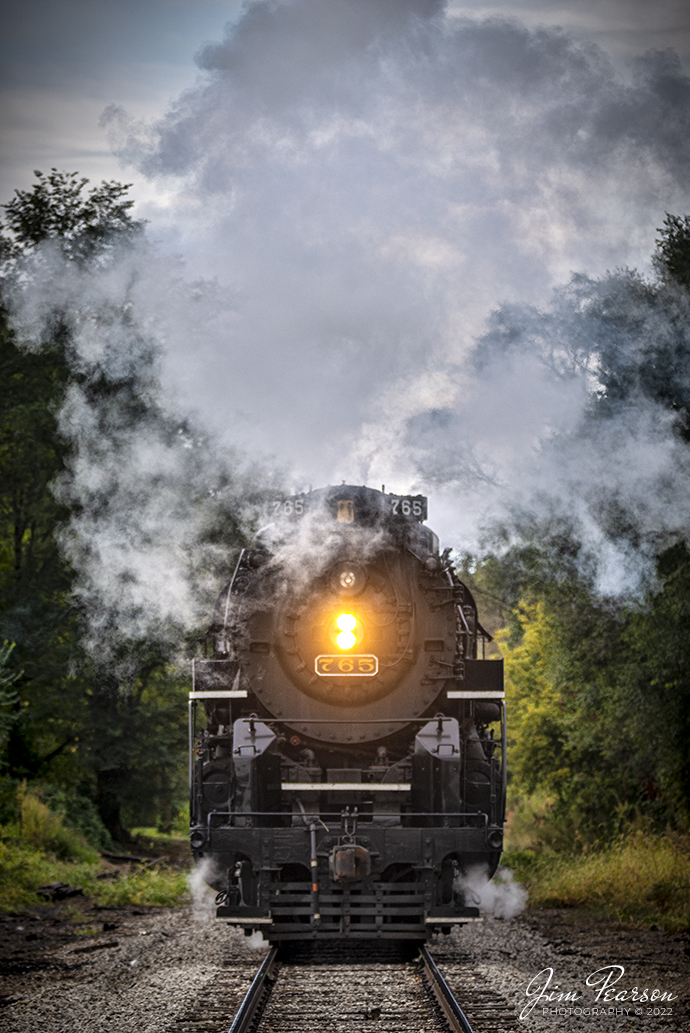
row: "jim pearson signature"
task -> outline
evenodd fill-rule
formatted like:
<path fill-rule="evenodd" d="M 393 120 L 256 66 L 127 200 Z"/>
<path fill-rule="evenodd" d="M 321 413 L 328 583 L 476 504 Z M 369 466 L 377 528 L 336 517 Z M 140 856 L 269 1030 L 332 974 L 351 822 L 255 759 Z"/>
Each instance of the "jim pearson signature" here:
<path fill-rule="evenodd" d="M 647 1002 L 669 1002 L 677 999 L 677 995 L 657 989 L 633 987 L 627 990 L 617 985 L 625 973 L 625 966 L 613 964 L 599 968 L 586 977 L 586 985 L 594 992 L 594 1004 L 603 1003 L 633 1002 L 637 1004 L 643 1004 Z M 553 968 L 547 967 L 535 975 L 528 985 L 525 992 L 528 999 L 520 1014 L 519 1019 L 526 1019 L 538 1005 L 550 1005 L 556 1002 L 563 1004 L 571 1004 L 582 999 L 584 995 L 576 990 L 560 991 L 558 983 L 552 984 L 554 973 Z"/>

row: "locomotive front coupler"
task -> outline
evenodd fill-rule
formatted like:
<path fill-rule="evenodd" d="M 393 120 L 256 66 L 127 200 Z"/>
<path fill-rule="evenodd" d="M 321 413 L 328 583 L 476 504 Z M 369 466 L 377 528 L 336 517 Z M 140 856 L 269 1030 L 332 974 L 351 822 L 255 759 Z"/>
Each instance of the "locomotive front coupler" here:
<path fill-rule="evenodd" d="M 351 813 L 348 805 L 341 813 L 341 824 L 343 831 L 343 835 L 339 837 L 328 858 L 329 874 L 332 881 L 336 883 L 350 883 L 362 881 L 371 875 L 372 863 L 372 856 L 369 850 L 363 845 L 356 842 L 356 835 L 358 815 L 357 806 Z"/>

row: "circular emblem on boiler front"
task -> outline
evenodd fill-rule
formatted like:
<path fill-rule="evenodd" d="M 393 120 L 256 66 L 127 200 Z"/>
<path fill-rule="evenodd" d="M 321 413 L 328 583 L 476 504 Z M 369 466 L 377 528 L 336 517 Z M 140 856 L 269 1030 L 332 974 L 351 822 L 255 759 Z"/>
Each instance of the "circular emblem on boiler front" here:
<path fill-rule="evenodd" d="M 356 597 L 363 591 L 367 583 L 367 578 L 364 570 L 359 564 L 348 561 L 342 561 L 334 567 L 330 578 L 332 590 L 341 597 Z"/>

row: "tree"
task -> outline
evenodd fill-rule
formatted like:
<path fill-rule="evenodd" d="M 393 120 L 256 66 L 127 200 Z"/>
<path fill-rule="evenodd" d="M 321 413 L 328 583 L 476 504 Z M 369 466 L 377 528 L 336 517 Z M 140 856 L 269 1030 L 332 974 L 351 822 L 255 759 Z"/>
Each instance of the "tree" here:
<path fill-rule="evenodd" d="M 661 235 L 656 241 L 656 251 L 652 260 L 656 271 L 663 280 L 672 282 L 684 289 L 690 289 L 690 216 L 686 215 L 681 217 L 667 213 L 662 227 L 657 230 Z"/>
<path fill-rule="evenodd" d="M 53 169 L 47 177 L 38 172 L 32 191 L 17 191 L 14 200 L 5 206 L 8 233 L 2 236 L 2 272 L 3 306 L 0 319 L 0 634 L 17 644 L 13 659 L 23 672 L 16 676 L 17 697 L 2 701 L 15 707 L 4 762 L 10 776 L 60 782 L 75 791 L 91 785 L 104 823 L 117 838 L 125 836 L 118 809 L 131 793 L 124 787 L 114 803 L 105 785 L 116 761 L 108 754 L 106 732 L 118 732 L 118 708 L 103 713 L 102 674 L 82 647 L 86 615 L 73 592 L 76 574 L 58 543 L 59 533 L 80 503 L 57 500 L 55 481 L 68 475 L 74 444 L 59 431 L 59 414 L 68 391 L 78 384 L 88 390 L 96 409 L 100 400 L 119 394 L 124 398 L 125 418 L 147 411 L 147 402 L 131 376 L 117 384 L 102 375 L 86 385 L 84 370 L 73 366 L 69 326 L 60 312 L 40 347 L 20 347 L 8 324 L 7 305 L 20 276 L 31 290 L 32 261 L 40 260 L 42 247 L 57 246 L 60 260 L 87 269 L 111 261 L 141 237 L 143 224 L 132 219 L 126 185 L 106 182 L 84 194 L 88 180 Z M 139 734 L 127 736 L 129 755 L 156 755 L 155 747 L 141 740 L 161 732 L 160 719 L 154 730 L 139 711 L 146 710 L 147 680 L 168 661 L 154 647 L 133 677 L 136 687 L 123 694 L 128 723 L 139 728 Z M 179 748 L 183 740 L 180 717 L 166 711 L 169 725 L 174 726 Z M 127 764 L 119 781 L 127 783 Z M 171 784 L 161 789 L 170 796 Z"/>
<path fill-rule="evenodd" d="M 70 597 L 72 574 L 58 547 L 54 532 L 67 515 L 67 508 L 57 502 L 49 486 L 64 469 L 68 446 L 58 433 L 56 416 L 70 375 L 62 348 L 50 344 L 36 353 L 19 350 L 8 327 L 5 310 L 0 312 L 0 636 L 17 644 L 11 662 L 23 672 L 17 682 L 16 719 L 11 726 L 5 759 L 16 777 L 45 776 L 48 765 L 75 741 L 75 730 L 65 676 L 78 636 L 75 608 Z"/>
<path fill-rule="evenodd" d="M 48 175 L 35 171 L 37 181 L 30 191 L 17 190 L 13 200 L 4 205 L 9 236 L 1 235 L 1 253 L 5 265 L 31 253 L 41 244 L 51 240 L 55 241 L 65 259 L 84 263 L 101 260 L 117 244 L 129 244 L 143 233 L 144 221 L 132 219 L 130 211 L 135 202 L 126 196 L 131 184 L 104 181 L 84 195 L 84 189 L 89 181 L 75 172 L 65 173 L 52 168 Z"/>
<path fill-rule="evenodd" d="M 141 572 L 147 555 L 157 547 L 158 568 L 170 568 L 173 554 L 182 567 L 190 599 L 227 578 L 243 536 L 232 473 L 190 422 L 169 412 L 161 394 L 156 340 L 139 319 L 131 294 L 143 267 L 156 260 L 143 238 L 143 224 L 133 219 L 126 186 L 111 181 L 85 193 L 86 179 L 54 170 L 6 205 L 8 232 L 2 239 L 3 308 L 0 402 L 0 634 L 17 641 L 14 656 L 23 669 L 5 762 L 9 775 L 51 781 L 71 792 L 87 793 L 114 839 L 125 840 L 129 824 L 169 819 L 186 794 L 186 676 L 175 666 L 181 650 L 202 630 L 172 606 L 149 606 Z M 126 562 L 99 568 L 99 554 L 112 555 L 117 541 Z M 8 310 L 19 327 L 31 324 L 33 336 L 18 341 L 8 325 Z M 94 354 L 81 348 L 83 327 L 98 344 Z M 21 322 L 26 311 L 38 321 Z"/>
<path fill-rule="evenodd" d="M 688 508 L 690 453 L 690 216 L 667 215 L 653 260 L 659 279 L 651 282 L 633 270 L 619 270 L 596 280 L 579 274 L 556 292 L 552 306 L 544 313 L 525 306 L 506 306 L 493 315 L 489 333 L 478 343 L 476 368 L 514 359 L 522 353 L 539 357 L 554 379 L 576 377 L 589 380 L 590 394 L 577 425 L 543 443 L 542 458 L 553 479 L 552 491 L 515 505 L 502 526 L 493 528 L 495 548 L 476 568 L 484 589 L 511 616 L 503 647 L 513 698 L 512 763 L 516 785 L 525 794 L 538 791 L 553 799 L 552 828 L 579 830 L 583 839 L 606 838 L 637 813 L 684 830 L 690 825 L 690 654 L 686 648 L 690 607 L 690 522 Z M 601 565 L 613 555 L 643 576 L 630 590 L 606 595 L 601 586 Z M 639 445 L 640 464 L 630 458 L 629 445 Z"/>

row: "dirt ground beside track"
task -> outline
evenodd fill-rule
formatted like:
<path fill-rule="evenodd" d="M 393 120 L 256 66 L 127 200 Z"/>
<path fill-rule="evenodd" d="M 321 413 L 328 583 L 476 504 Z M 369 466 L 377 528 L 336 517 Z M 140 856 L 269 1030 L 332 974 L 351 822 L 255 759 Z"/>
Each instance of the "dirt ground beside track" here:
<path fill-rule="evenodd" d="M 170 1033 L 189 1011 L 198 993 L 222 970 L 232 968 L 236 976 L 226 1003 L 229 1021 L 267 947 L 257 937 L 245 938 L 240 931 L 214 922 L 209 911 L 191 908 L 98 907 L 80 897 L 59 904 L 0 916 L 0 1030 L 9 1033 Z M 552 988 L 580 993 L 579 1006 L 600 1008 L 595 1014 L 545 1014 L 543 1001 L 519 1024 L 527 1031 L 632 1030 L 690 1031 L 690 933 L 671 934 L 660 930 L 638 930 L 592 919 L 577 910 L 530 910 L 511 922 L 487 921 L 441 937 L 432 946 L 440 965 L 470 965 L 479 979 L 514 1002 L 517 1015 L 528 1001 L 524 987 L 539 972 L 553 968 Z M 657 989 L 674 995 L 671 1014 L 653 1014 L 655 1005 L 649 1000 L 636 1016 L 634 1002 L 626 1001 L 628 1013 L 610 1014 L 594 1002 L 594 991 L 585 987 L 586 978 L 596 969 L 617 964 L 625 969 L 615 989 Z"/>
<path fill-rule="evenodd" d="M 655 988 L 672 993 L 678 999 L 672 1002 L 673 1015 L 660 1022 L 658 1028 L 673 1031 L 690 1031 L 690 931 L 670 934 L 662 929 L 639 929 L 595 919 L 576 909 L 539 909 L 525 912 L 517 921 L 535 932 L 551 946 L 558 957 L 569 960 L 584 978 L 603 966 L 618 965 L 626 969 L 614 989 Z M 650 1007 L 653 1012 L 658 1003 L 648 1001 L 641 1005 L 645 1018 Z M 556 978 L 559 965 L 553 965 Z M 645 1028 L 638 1017 L 639 1028 Z M 593 992 L 588 991 L 588 1004 Z"/>

